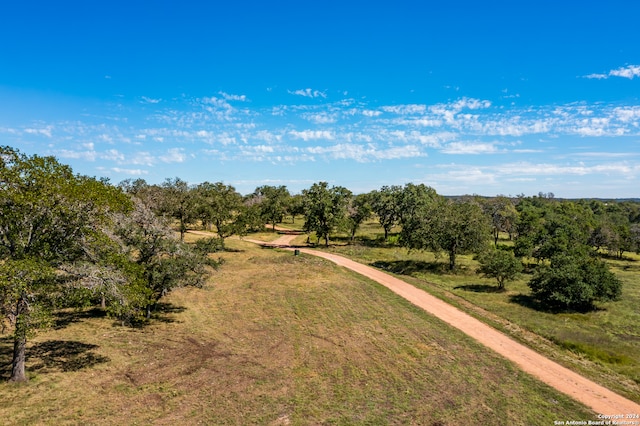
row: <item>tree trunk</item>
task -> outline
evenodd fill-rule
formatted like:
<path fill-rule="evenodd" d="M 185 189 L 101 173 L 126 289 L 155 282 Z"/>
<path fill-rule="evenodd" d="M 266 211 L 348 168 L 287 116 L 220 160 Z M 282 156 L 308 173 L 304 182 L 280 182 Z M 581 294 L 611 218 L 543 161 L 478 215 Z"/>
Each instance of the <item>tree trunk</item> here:
<path fill-rule="evenodd" d="M 329 245 L 329 234 L 325 234 L 325 246 L 328 247 Z"/>
<path fill-rule="evenodd" d="M 180 221 L 180 241 L 183 242 L 184 240 L 184 235 L 186 231 L 186 225 L 184 219 L 184 218 L 181 214 Z"/>
<path fill-rule="evenodd" d="M 385 226 L 384 228 L 384 240 L 387 241 L 388 235 L 388 230 Z"/>
<path fill-rule="evenodd" d="M 454 271 L 455 269 L 455 265 L 456 253 L 454 249 L 453 249 L 449 251 L 449 267 L 450 271 Z"/>
<path fill-rule="evenodd" d="M 102 294 L 101 297 L 101 307 L 103 310 L 106 309 L 106 299 L 104 294 Z"/>
<path fill-rule="evenodd" d="M 26 324 L 23 324 L 25 315 L 27 314 L 26 310 L 27 308 L 26 304 L 22 299 L 18 303 L 17 310 L 18 314 L 16 317 L 14 340 L 14 345 L 12 365 L 12 371 L 10 381 L 17 382 L 24 382 L 28 380 L 25 373 L 26 345 L 26 336 L 27 332 L 26 328 Z"/>
<path fill-rule="evenodd" d="M 14 345 L 13 358 L 12 371 L 10 381 L 17 382 L 23 382 L 27 381 L 27 378 L 25 372 L 26 336 L 16 336 L 14 339 Z"/>

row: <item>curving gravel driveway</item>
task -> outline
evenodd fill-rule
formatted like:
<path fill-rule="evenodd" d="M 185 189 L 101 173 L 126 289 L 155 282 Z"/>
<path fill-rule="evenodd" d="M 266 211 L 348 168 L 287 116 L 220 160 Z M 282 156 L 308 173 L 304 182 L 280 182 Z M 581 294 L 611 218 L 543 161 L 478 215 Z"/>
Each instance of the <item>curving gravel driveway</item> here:
<path fill-rule="evenodd" d="M 342 256 L 306 248 L 290 247 L 291 242 L 299 235 L 293 233 L 284 235 L 273 241 L 267 243 L 249 239 L 244 240 L 265 246 L 283 248 L 289 250 L 298 250 L 303 253 L 324 258 L 369 278 L 379 283 L 424 310 L 463 332 L 516 364 L 519 368 L 552 387 L 593 409 L 596 413 L 604 415 L 619 415 L 640 414 L 640 405 L 635 403 L 539 354 L 531 349 L 515 341 L 504 334 L 428 293 L 382 271 L 351 260 Z"/>

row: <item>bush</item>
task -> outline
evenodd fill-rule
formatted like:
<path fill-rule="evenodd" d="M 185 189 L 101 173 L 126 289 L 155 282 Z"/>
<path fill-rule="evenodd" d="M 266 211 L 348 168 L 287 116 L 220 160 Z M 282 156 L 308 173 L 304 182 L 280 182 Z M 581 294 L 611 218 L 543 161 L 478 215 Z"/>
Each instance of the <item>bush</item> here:
<path fill-rule="evenodd" d="M 594 309 L 594 302 L 616 300 L 620 299 L 622 283 L 608 268 L 604 262 L 586 253 L 577 252 L 559 254 L 552 257 L 549 265 L 541 265 L 529 283 L 533 295 L 542 303 L 552 308 L 568 309 L 582 311 Z"/>
<path fill-rule="evenodd" d="M 209 238 L 204 238 L 196 240 L 195 245 L 195 249 L 200 253 L 206 255 L 206 254 L 220 252 L 225 250 L 224 243 L 224 239 L 215 237 L 211 237 Z"/>
<path fill-rule="evenodd" d="M 499 288 L 503 290 L 505 282 L 514 280 L 522 270 L 522 262 L 514 256 L 513 252 L 499 249 L 493 249 L 478 256 L 480 267 L 477 272 L 488 278 L 496 278 Z"/>

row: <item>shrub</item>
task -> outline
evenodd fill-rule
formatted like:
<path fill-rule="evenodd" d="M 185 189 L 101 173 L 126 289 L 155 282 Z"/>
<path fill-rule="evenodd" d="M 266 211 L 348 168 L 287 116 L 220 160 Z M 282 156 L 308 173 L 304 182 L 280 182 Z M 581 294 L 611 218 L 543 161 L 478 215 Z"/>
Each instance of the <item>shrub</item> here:
<path fill-rule="evenodd" d="M 522 264 L 520 260 L 515 257 L 512 251 L 493 249 L 478 256 L 478 260 L 480 264 L 479 273 L 488 278 L 494 278 L 497 280 L 499 289 L 503 289 L 505 282 L 514 280 L 522 270 Z"/>
<path fill-rule="evenodd" d="M 570 309 L 581 311 L 593 309 L 594 302 L 616 300 L 620 299 L 622 283 L 608 268 L 604 262 L 584 252 L 558 254 L 552 257 L 548 265 L 541 265 L 529 283 L 533 296 L 551 308 Z"/>

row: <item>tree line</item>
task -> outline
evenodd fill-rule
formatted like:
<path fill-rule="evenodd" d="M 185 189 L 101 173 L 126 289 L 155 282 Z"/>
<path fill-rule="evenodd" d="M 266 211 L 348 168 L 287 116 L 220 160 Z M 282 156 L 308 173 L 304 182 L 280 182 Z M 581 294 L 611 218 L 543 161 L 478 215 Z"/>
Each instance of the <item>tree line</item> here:
<path fill-rule="evenodd" d="M 551 193 L 528 197 L 444 197 L 425 184 L 390 185 L 362 194 L 354 194 L 346 188 L 318 181 L 298 194 L 291 194 L 285 186 L 258 186 L 252 194 L 242 195 L 233 186 L 220 182 L 191 185 L 179 178 L 166 179 L 162 184 L 149 184 L 141 179 L 124 181 L 114 186 L 106 180 L 77 175 L 53 157 L 27 156 L 12 148 L 0 147 L 0 308 L 3 332 L 7 326 L 13 330 L 14 350 L 11 380 L 26 380 L 24 369 L 26 341 L 35 329 L 51 321 L 51 312 L 59 308 L 98 306 L 125 325 L 147 320 L 161 297 L 176 287 L 187 285 L 202 286 L 212 268 L 217 268 L 223 262 L 210 254 L 224 249 L 226 238 L 274 227 L 288 218 L 304 217 L 303 230 L 327 246 L 337 233 L 346 233 L 353 242 L 362 223 L 373 218 L 380 224 L 386 244 L 394 244 L 414 250 L 428 250 L 447 257 L 449 270 L 456 271 L 458 255 L 476 253 L 480 266 L 477 272 L 497 280 L 499 287 L 518 276 L 526 262 L 534 271 L 529 283 L 533 296 L 552 309 L 589 309 L 597 301 L 615 300 L 621 296 L 621 283 L 608 269 L 601 256 L 606 255 L 622 258 L 625 252 L 640 251 L 640 204 L 632 202 L 606 202 L 595 200 L 557 200 Z M 207 229 L 218 236 L 199 240 L 194 244 L 184 244 L 184 234 L 191 228 Z M 501 236 L 511 240 L 510 245 L 499 244 Z"/>
<path fill-rule="evenodd" d="M 303 230 L 328 247 L 332 235 L 347 233 L 353 241 L 361 224 L 373 217 L 379 222 L 387 242 L 393 230 L 397 236 L 394 243 L 412 250 L 428 250 L 447 258 L 449 269 L 455 272 L 459 255 L 475 253 L 480 264 L 479 273 L 496 279 L 500 288 L 520 274 L 524 264 L 534 265 L 534 273 L 529 283 L 533 296 L 550 309 L 589 309 L 598 301 L 616 300 L 621 295 L 621 283 L 608 269 L 603 256 L 622 258 L 625 252 L 640 251 L 640 204 L 631 201 L 559 200 L 551 193 L 512 197 L 501 195 L 494 197 L 466 196 L 452 198 L 440 195 L 432 188 L 423 184 L 390 185 L 362 194 L 354 194 L 345 187 L 319 182 L 295 195 L 291 195 L 285 186 L 262 186 L 244 197 L 230 185 L 205 183 L 189 187 L 185 182 L 177 179 L 168 179 L 161 185 L 149 185 L 141 180 L 125 183 L 125 187 L 147 193 L 141 198 L 154 200 L 157 214 L 168 214 L 178 221 L 182 232 L 190 225 L 215 230 L 222 242 L 227 236 L 261 229 L 266 222 L 274 228 L 288 216 L 293 220 L 298 216 L 304 216 Z M 511 241 L 511 245 L 499 244 L 500 236 L 505 236 Z"/>

